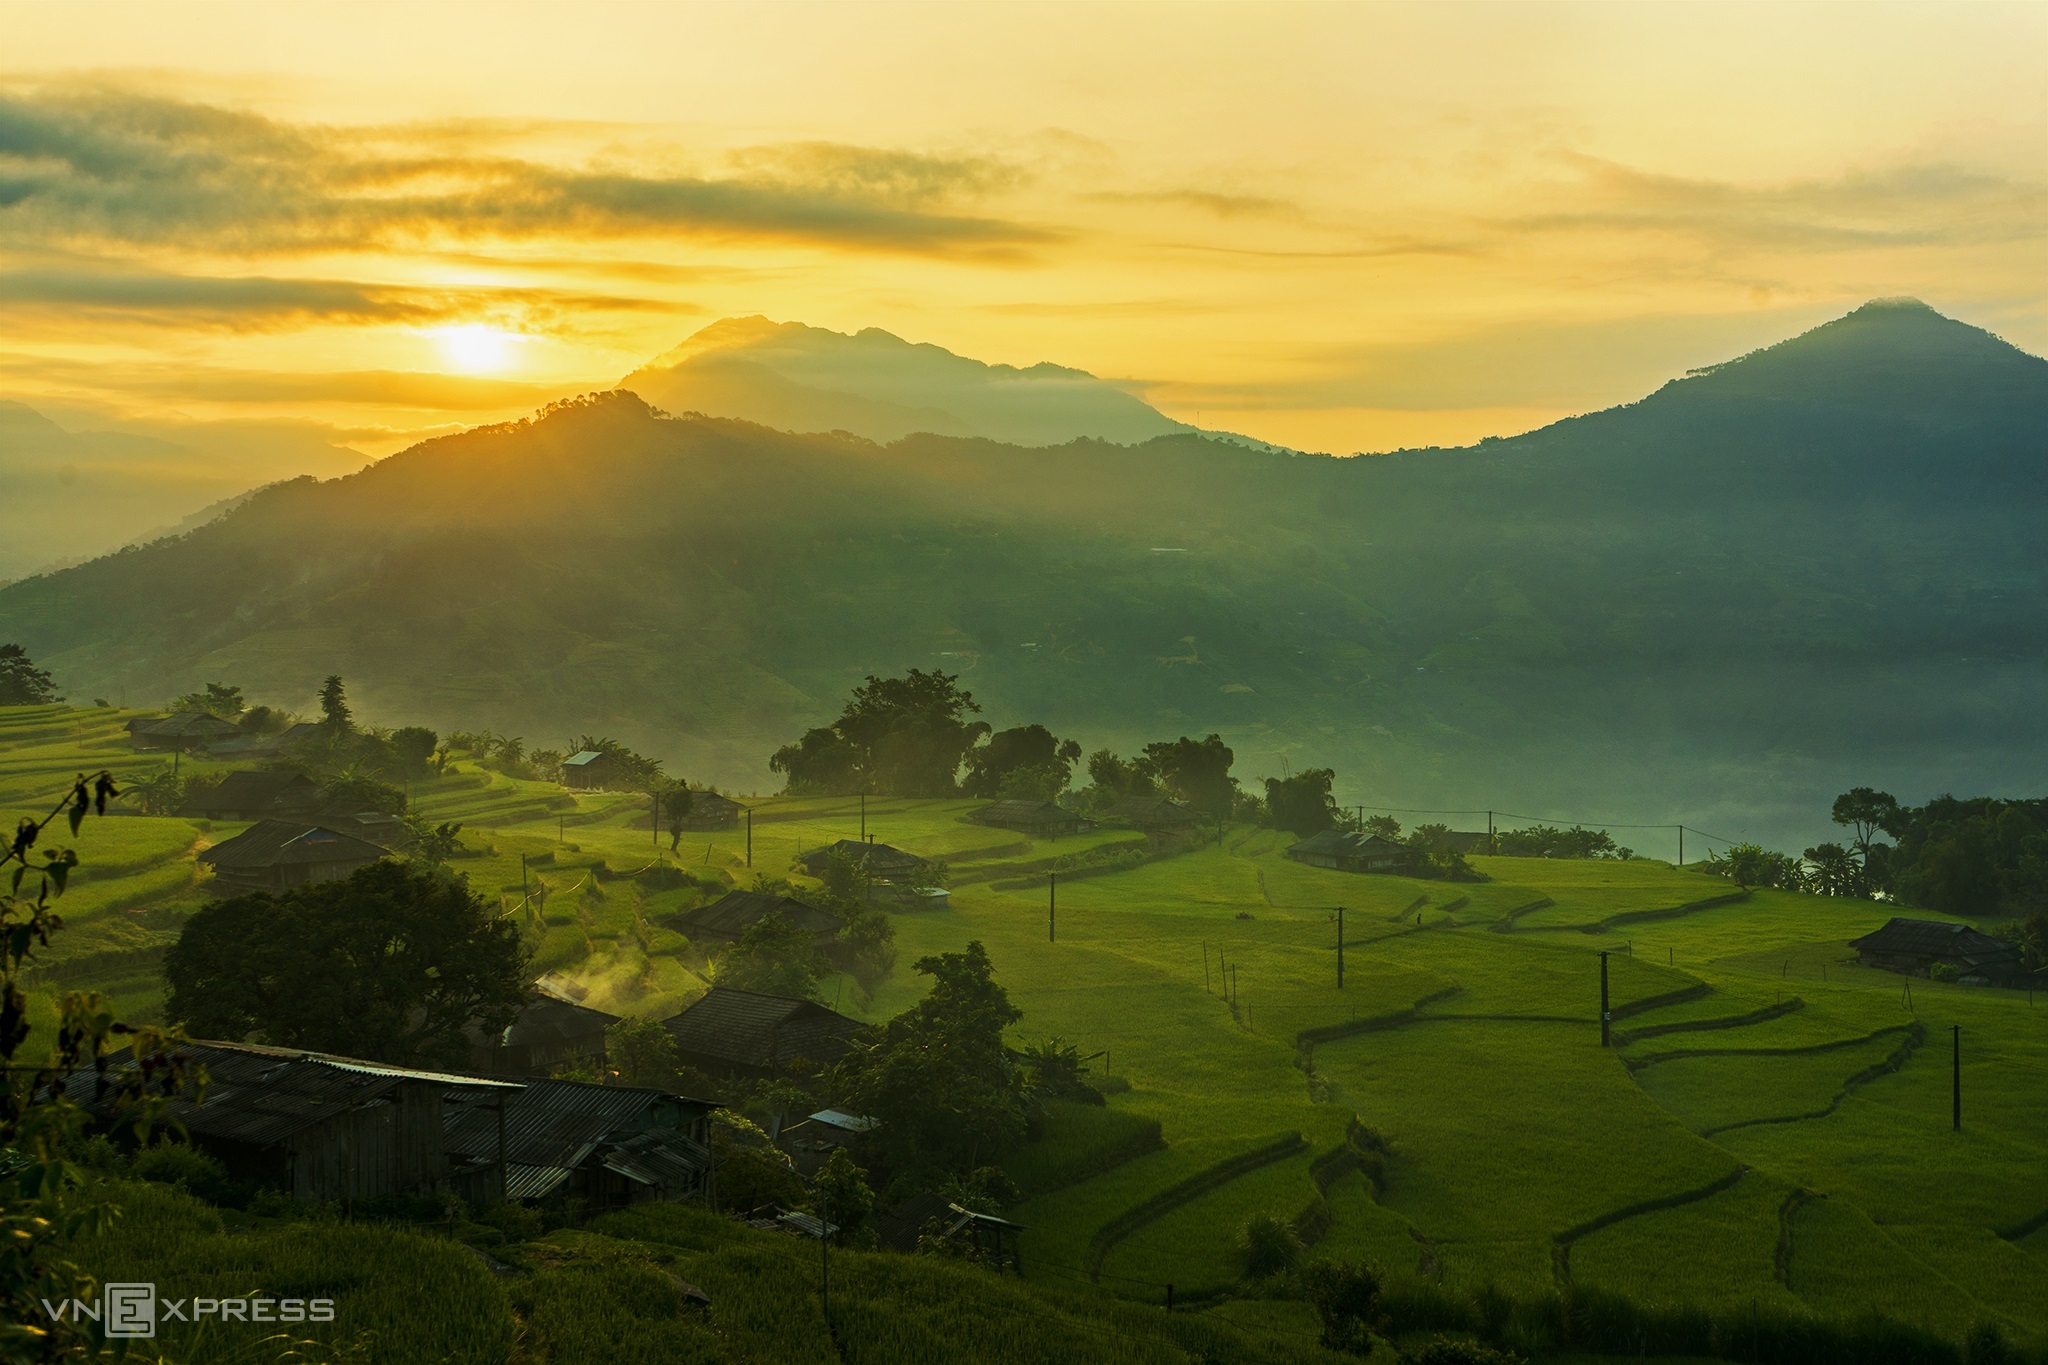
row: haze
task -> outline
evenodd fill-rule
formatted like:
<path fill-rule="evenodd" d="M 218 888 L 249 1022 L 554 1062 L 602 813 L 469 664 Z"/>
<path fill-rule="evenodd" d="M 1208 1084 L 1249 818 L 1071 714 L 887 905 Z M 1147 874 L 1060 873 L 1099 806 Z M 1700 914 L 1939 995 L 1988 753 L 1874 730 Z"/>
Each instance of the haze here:
<path fill-rule="evenodd" d="M 1877 295 L 1913 294 L 2038 353 L 2048 347 L 2042 292 L 2043 10 L 2025 7 L 1327 6 L 537 6 L 102 5 L 87 24 L 74 6 L 1 5 L 0 391 L 75 425 L 278 424 L 378 455 L 435 431 L 516 416 L 553 397 L 607 385 L 717 317 L 759 314 L 848 332 L 874 326 L 995 363 L 1058 361 L 1119 382 L 1175 419 L 1335 453 L 1473 441 L 1641 395 L 1669 375 L 1793 333 Z"/>

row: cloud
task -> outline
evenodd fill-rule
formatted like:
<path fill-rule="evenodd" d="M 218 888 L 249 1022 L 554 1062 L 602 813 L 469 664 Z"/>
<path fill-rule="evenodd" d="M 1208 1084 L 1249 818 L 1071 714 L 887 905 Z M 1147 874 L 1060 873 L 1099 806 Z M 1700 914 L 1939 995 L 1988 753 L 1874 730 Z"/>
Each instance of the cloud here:
<path fill-rule="evenodd" d="M 1256 195 L 1226 193 L 1184 188 L 1180 189 L 1140 192 L 1105 191 L 1086 196 L 1098 202 L 1118 204 L 1160 205 L 1200 210 L 1220 218 L 1230 219 L 1250 216 L 1265 217 L 1297 217 L 1301 211 L 1298 206 L 1286 200 Z"/>
<path fill-rule="evenodd" d="M 440 129 L 335 130 L 192 103 L 114 91 L 0 95 L 0 244 L 18 247 L 98 242 L 250 252 L 430 245 L 444 241 L 557 232 L 583 236 L 702 234 L 757 237 L 855 249 L 929 254 L 1014 252 L 1051 239 L 1045 230 L 957 211 L 952 202 L 1009 183 L 1016 173 L 992 161 L 810 142 L 732 153 L 712 172 L 654 174 L 628 165 L 563 165 L 477 151 L 477 139 Z"/>
<path fill-rule="evenodd" d="M 174 403 L 199 401 L 235 404 L 335 404 L 459 412 L 492 412 L 533 408 L 569 394 L 604 386 L 596 382 L 545 383 L 425 371 L 369 370 L 322 372 L 299 372 L 188 364 L 90 362 L 14 352 L 0 354 L 0 376 L 49 384 L 83 384 L 91 388 Z"/>
<path fill-rule="evenodd" d="M 191 275 L 130 269 L 26 268 L 0 271 L 0 312 L 57 311 L 68 317 L 85 314 L 173 326 L 258 330 L 320 322 L 420 324 L 456 319 L 516 318 L 522 329 L 545 330 L 551 321 L 596 311 L 703 312 L 697 305 L 622 296 L 523 287 L 421 288 L 329 279 Z"/>

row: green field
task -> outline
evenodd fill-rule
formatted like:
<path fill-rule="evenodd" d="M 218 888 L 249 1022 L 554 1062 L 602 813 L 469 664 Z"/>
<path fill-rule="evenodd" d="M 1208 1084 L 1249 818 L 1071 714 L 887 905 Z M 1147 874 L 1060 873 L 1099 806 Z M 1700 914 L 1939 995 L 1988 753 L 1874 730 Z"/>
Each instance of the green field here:
<path fill-rule="evenodd" d="M 1490 881 L 1468 887 L 1318 871 L 1288 861 L 1274 832 L 1233 827 L 1218 844 L 1103 875 L 1061 877 L 1056 943 L 1048 941 L 1043 869 L 1129 832 L 1041 842 L 963 822 L 970 802 L 868 801 L 871 832 L 953 868 L 953 908 L 896 916 L 900 966 L 868 996 L 849 980 L 828 978 L 823 997 L 850 1014 L 881 1020 L 918 997 L 917 956 L 981 939 L 1023 1017 L 1017 1041 L 1058 1035 L 1106 1058 L 1119 1087 L 1105 1111 L 1056 1112 L 1041 1143 L 1012 1157 L 1028 1277 L 1046 1289 L 1160 1302 L 1169 1282 L 1202 1320 L 1299 1325 L 1294 1306 L 1243 1299 L 1237 1230 L 1255 1212 L 1295 1220 L 1325 1253 L 1378 1259 L 1394 1279 L 1472 1295 L 1490 1286 L 1520 1300 L 1600 1288 L 1649 1304 L 1889 1316 L 1955 1337 L 1979 1321 L 2032 1341 L 2048 1331 L 2048 1006 L 2019 993 L 1914 982 L 1910 1012 L 1897 977 L 1849 965 L 1845 940 L 1884 922 L 1888 906 L 1764 891 L 1730 901 L 1731 885 L 1649 860 L 1622 864 L 1475 858 Z M 456 765 L 411 795 L 430 815 L 465 823 L 461 872 L 527 926 L 538 966 L 585 980 L 597 1005 L 621 1013 L 668 1014 L 702 988 L 701 961 L 664 917 L 859 828 L 856 801 L 773 798 L 757 804 L 750 868 L 743 832 L 689 836 L 678 854 L 689 882 L 663 891 L 627 875 L 670 856 L 647 829 L 644 799 L 570 794 Z M 200 897 L 191 852 L 228 832 L 170 818 L 92 821 L 78 842 L 87 873 L 63 903 L 70 923 L 46 976 L 52 984 L 102 986 L 132 1015 L 160 1010 L 154 957 Z M 0 711 L 0 802 L 20 813 L 85 765 L 154 766 L 121 746 L 116 711 Z M 914 1290 L 881 1258 L 848 1284 L 850 1314 Z M 1963 1027 L 1965 1129 L 1950 1131 L 1949 1025 Z M 1355 1123 L 1383 1136 L 1393 1153 L 1371 1180 L 1347 1156 Z M 1617 1046 L 1599 1046 L 1597 950 L 1608 950 Z M 1336 988 L 1334 906 L 1344 904 L 1348 937 L 1346 988 Z"/>

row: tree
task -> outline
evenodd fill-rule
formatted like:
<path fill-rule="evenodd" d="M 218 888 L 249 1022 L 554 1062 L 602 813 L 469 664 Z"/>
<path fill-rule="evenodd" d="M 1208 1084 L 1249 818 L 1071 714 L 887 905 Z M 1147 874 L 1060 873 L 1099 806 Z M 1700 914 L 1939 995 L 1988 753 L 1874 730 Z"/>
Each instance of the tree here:
<path fill-rule="evenodd" d="M 962 790 L 968 795 L 980 797 L 1006 796 L 1052 800 L 1068 787 L 1074 763 L 1081 758 L 1080 744 L 1070 739 L 1061 742 L 1044 725 L 1032 724 L 995 732 L 967 753 Z"/>
<path fill-rule="evenodd" d="M 1146 746 L 1145 753 L 1156 767 L 1161 785 L 1169 795 L 1213 818 L 1227 818 L 1233 810 L 1236 782 L 1228 773 L 1234 761 L 1234 752 L 1214 733 L 1199 742 L 1185 736 L 1171 743 L 1160 742 Z"/>
<path fill-rule="evenodd" d="M 330 675 L 323 683 L 319 696 L 323 719 L 322 724 L 329 730 L 336 733 L 346 733 L 353 728 L 352 715 L 346 699 L 345 689 L 342 678 L 338 675 Z"/>
<path fill-rule="evenodd" d="M 172 704 L 172 711 L 201 712 L 232 721 L 241 716 L 245 709 L 241 687 L 209 682 L 202 691 L 179 696 Z"/>
<path fill-rule="evenodd" d="M 1868 862 L 1874 834 L 1881 832 L 1893 833 L 1900 821 L 1901 809 L 1894 796 L 1868 787 L 1858 787 L 1840 795 L 1834 801 L 1831 814 L 1834 822 L 1854 829 L 1854 844 L 1861 860 Z"/>
<path fill-rule="evenodd" d="M 1156 792 L 1157 766 L 1149 757 L 1139 755 L 1126 762 L 1111 750 L 1102 749 L 1088 756 L 1086 768 L 1091 784 L 1091 805 L 1100 806 L 1117 797 L 1149 796 Z"/>
<path fill-rule="evenodd" d="M 848 1056 L 838 1067 L 834 1082 L 854 1111 L 879 1120 L 873 1135 L 893 1172 L 916 1175 L 969 1172 L 1023 1136 L 1026 1117 L 1019 1076 L 1003 1041 L 1004 1030 L 1022 1016 L 996 981 L 985 947 L 977 939 L 963 951 L 927 956 L 914 963 L 916 971 L 933 977 L 933 988 L 921 1002 L 890 1020 L 874 1047 Z"/>
<path fill-rule="evenodd" d="M 412 842 L 406 851 L 409 858 L 424 867 L 437 868 L 445 865 L 462 847 L 459 837 L 462 826 L 458 823 L 444 822 L 437 824 L 416 813 L 408 813 L 403 819 L 412 837 Z"/>
<path fill-rule="evenodd" d="M 392 731 L 387 740 L 391 754 L 401 772 L 413 775 L 422 775 L 426 772 L 439 744 L 439 737 L 435 731 L 421 726 L 408 726 Z"/>
<path fill-rule="evenodd" d="M 1325 768 L 1305 770 L 1282 779 L 1264 778 L 1267 822 L 1274 827 L 1305 838 L 1332 828 L 1338 823 L 1339 814 L 1332 793 L 1335 771 Z"/>
<path fill-rule="evenodd" d="M 165 815 L 174 812 L 181 803 L 187 785 L 171 766 L 166 765 L 129 780 L 126 795 L 135 800 L 145 815 Z"/>
<path fill-rule="evenodd" d="M 1303 1288 L 1321 1323 L 1321 1344 L 1328 1349 L 1356 1355 L 1371 1355 L 1374 1349 L 1374 1333 L 1386 1325 L 1381 1308 L 1381 1276 L 1377 1266 L 1348 1260 L 1314 1260 L 1302 1271 Z"/>
<path fill-rule="evenodd" d="M 278 893 L 253 893 L 210 904 L 192 915 L 164 956 L 168 1014 L 201 1036 L 297 1047 L 406 1065 L 460 1066 L 467 1060 L 466 1028 L 497 1032 L 511 1023 L 526 1001 L 526 963 L 515 925 L 495 914 L 463 879 L 388 860 L 360 869 L 345 880 L 309 883 Z"/>
<path fill-rule="evenodd" d="M 1455 881 L 1469 881 L 1482 879 L 1471 868 L 1462 854 L 1452 844 L 1450 827 L 1441 823 L 1424 823 L 1410 833 L 1407 842 L 1413 853 L 1414 867 L 1417 875 Z"/>
<path fill-rule="evenodd" d="M 956 776 L 968 751 L 990 728 L 964 718 L 981 710 L 970 694 L 958 687 L 958 676 L 912 669 L 904 677 L 884 679 L 869 674 L 832 726 L 810 730 L 796 743 L 777 750 L 770 760 L 771 770 L 785 774 L 789 791 L 828 794 L 872 793 L 897 796 L 940 797 L 956 794 Z"/>
<path fill-rule="evenodd" d="M 1808 865 L 1808 889 L 1818 894 L 1829 896 L 1857 896 L 1863 893 L 1863 870 L 1857 857 L 1838 843 L 1824 843 L 1804 850 L 1803 857 Z"/>
<path fill-rule="evenodd" d="M 0 706 L 39 705 L 62 701 L 50 673 L 36 667 L 24 648 L 19 643 L 0 644 Z"/>
<path fill-rule="evenodd" d="M 621 1085 L 668 1090 L 678 1085 L 680 1069 L 674 1037 L 659 1020 L 628 1016 L 606 1028 L 606 1051 L 608 1067 Z"/>
<path fill-rule="evenodd" d="M 749 926 L 735 943 L 718 958 L 713 973 L 718 984 L 761 993 L 811 999 L 827 966 L 810 933 L 794 924 L 780 911 L 771 911 Z"/>
<path fill-rule="evenodd" d="M 1365 818 L 1362 828 L 1364 833 L 1391 842 L 1400 842 L 1403 838 L 1403 830 L 1398 820 L 1391 815 L 1379 814 Z"/>
<path fill-rule="evenodd" d="M 686 782 L 676 782 L 662 791 L 658 798 L 661 812 L 671 835 L 671 853 L 678 851 L 681 836 L 694 803 L 693 795 Z"/>
<path fill-rule="evenodd" d="M 866 1173 L 842 1147 L 833 1151 L 814 1179 L 811 1204 L 816 1217 L 838 1228 L 833 1240 L 843 1245 L 855 1240 L 874 1206 L 874 1196 L 866 1180 Z"/>

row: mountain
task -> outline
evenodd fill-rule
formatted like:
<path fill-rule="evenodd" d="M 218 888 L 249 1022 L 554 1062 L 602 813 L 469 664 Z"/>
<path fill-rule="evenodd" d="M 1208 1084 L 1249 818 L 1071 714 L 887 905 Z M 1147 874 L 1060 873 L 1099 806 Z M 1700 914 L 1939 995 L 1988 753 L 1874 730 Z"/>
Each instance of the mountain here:
<path fill-rule="evenodd" d="M 928 344 L 915 344 L 873 327 L 853 335 L 758 317 L 724 319 L 699 331 L 677 348 L 627 376 L 619 385 L 659 408 L 746 420 L 792 431 L 846 431 L 883 443 L 918 432 L 984 438 L 1031 447 L 1089 437 L 1126 444 L 1190 429 L 1116 386 L 1082 371 L 1045 363 L 1025 368 L 985 364 Z"/>
<path fill-rule="evenodd" d="M 17 511 L 0 543 L 0 583 L 54 566 L 82 562 L 133 541 L 190 529 L 182 522 L 241 495 L 254 485 L 303 472 L 340 473 L 363 463 L 361 455 L 304 441 L 285 445 L 217 439 L 203 447 L 119 431 L 70 431 L 26 405 L 0 400 L 0 499 Z"/>
<path fill-rule="evenodd" d="M 667 758 L 673 771 L 765 791 L 765 754 L 828 714 L 863 673 L 936 666 L 959 672 L 998 725 L 1039 719 L 1093 747 L 1219 730 L 1238 750 L 1241 777 L 1331 765 L 1351 801 L 1668 824 L 1792 844 L 1828 837 L 1827 802 L 1848 785 L 1877 784 L 1913 800 L 1944 790 L 2035 790 L 2048 733 L 2048 364 L 1916 303 L 1884 301 L 1756 354 L 1672 381 L 1641 401 L 1473 447 L 1343 459 L 1255 450 L 1183 433 L 1124 447 L 1086 440 L 1037 449 L 926 433 L 883 445 L 845 434 L 797 436 L 726 418 L 660 416 L 629 393 L 594 395 L 519 422 L 429 441 L 344 479 L 273 486 L 193 534 L 0 589 L 0 639 L 20 639 L 76 693 L 152 701 L 213 678 L 238 682 L 269 703 L 306 707 L 325 674 L 347 675 L 365 715 L 525 734 L 534 743 L 599 730 Z M 1622 840 L 1668 856 L 1668 830 Z"/>

